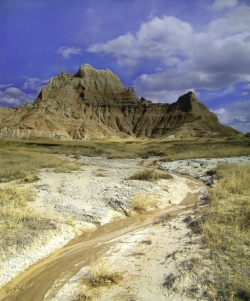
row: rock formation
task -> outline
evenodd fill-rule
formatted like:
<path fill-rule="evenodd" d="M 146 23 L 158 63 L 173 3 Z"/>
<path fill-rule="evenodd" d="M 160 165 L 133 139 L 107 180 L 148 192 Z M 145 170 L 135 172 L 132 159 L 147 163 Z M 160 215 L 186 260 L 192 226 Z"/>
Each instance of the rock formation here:
<path fill-rule="evenodd" d="M 153 103 L 143 98 L 138 98 L 133 87 L 126 89 L 118 77 L 109 70 L 98 70 L 87 64 L 83 64 L 75 75 L 63 72 L 51 80 L 41 91 L 33 105 L 27 104 L 13 108 L 0 108 L 0 137 L 19 138 L 29 138 L 40 137 L 60 139 L 97 139 L 111 137 L 149 137 L 156 138 L 174 135 L 179 137 L 216 133 L 232 134 L 238 131 L 220 124 L 216 115 L 209 111 L 206 106 L 199 102 L 192 91 L 178 98 L 177 102 L 171 104 Z"/>

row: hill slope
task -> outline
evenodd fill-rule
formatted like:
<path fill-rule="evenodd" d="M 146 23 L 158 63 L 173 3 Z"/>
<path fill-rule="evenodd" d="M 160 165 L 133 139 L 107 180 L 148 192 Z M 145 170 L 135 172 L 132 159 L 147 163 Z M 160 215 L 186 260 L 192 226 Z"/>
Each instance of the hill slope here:
<path fill-rule="evenodd" d="M 118 77 L 109 70 L 98 70 L 87 64 L 83 64 L 75 75 L 63 72 L 51 80 L 41 91 L 33 105 L 27 104 L 13 108 L 0 108 L 0 137 L 19 138 L 44 137 L 59 139 L 97 139 L 109 137 L 150 137 L 157 138 L 174 134 L 178 136 L 192 136 L 213 133 L 233 134 L 238 131 L 220 124 L 216 115 L 209 111 L 207 107 L 201 103 L 191 91 L 181 97 L 173 104 L 153 103 L 143 98 L 138 98 L 133 87 L 126 89 Z"/>

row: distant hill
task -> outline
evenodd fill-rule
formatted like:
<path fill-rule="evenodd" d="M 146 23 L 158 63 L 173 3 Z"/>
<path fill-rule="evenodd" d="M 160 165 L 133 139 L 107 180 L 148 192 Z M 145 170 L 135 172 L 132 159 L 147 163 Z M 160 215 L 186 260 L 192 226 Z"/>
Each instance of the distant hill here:
<path fill-rule="evenodd" d="M 186 137 L 219 134 L 232 135 L 239 132 L 231 128 L 220 124 L 216 115 L 208 110 L 206 106 L 198 101 L 195 94 L 191 91 L 181 97 L 173 104 L 159 103 L 153 103 L 143 98 L 138 98 L 133 87 L 126 89 L 117 75 L 113 74 L 109 69 L 103 70 L 98 70 L 87 64 L 83 64 L 75 75 L 63 72 L 52 79 L 41 91 L 33 105 L 27 104 L 12 108 L 0 107 L 0 137 L 19 138 L 33 138 L 37 137 L 52 138 L 60 140 L 85 139 L 98 139 L 112 137 L 145 137 L 158 138 L 173 135 L 177 137 Z"/>

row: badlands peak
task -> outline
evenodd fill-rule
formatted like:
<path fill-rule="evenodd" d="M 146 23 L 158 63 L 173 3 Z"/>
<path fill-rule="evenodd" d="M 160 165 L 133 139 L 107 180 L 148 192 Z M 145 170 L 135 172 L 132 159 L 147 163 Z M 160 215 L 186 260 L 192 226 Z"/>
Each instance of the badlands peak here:
<path fill-rule="evenodd" d="M 0 137 L 13 138 L 31 138 L 40 137 L 64 140 L 81 139 L 98 139 L 112 137 L 126 138 L 131 137 L 161 138 L 173 135 L 180 137 L 207 135 L 214 133 L 233 134 L 238 131 L 220 124 L 216 115 L 209 111 L 207 107 L 198 100 L 194 92 L 190 91 L 179 98 L 176 102 L 171 104 L 163 103 L 152 103 L 143 97 L 139 99 L 133 87 L 126 88 L 118 76 L 108 69 L 104 70 L 98 70 L 88 64 L 82 64 L 76 74 L 63 72 L 51 79 L 49 83 L 42 89 L 33 105 L 10 108 L 0 108 Z"/>

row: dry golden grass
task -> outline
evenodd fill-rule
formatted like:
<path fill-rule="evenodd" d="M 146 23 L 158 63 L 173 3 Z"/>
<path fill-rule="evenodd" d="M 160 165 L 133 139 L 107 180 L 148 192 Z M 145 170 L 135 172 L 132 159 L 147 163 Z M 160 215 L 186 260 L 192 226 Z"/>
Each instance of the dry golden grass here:
<path fill-rule="evenodd" d="M 173 178 L 171 175 L 161 171 L 155 169 L 151 169 L 147 168 L 146 169 L 135 172 L 136 173 L 129 178 L 131 180 L 139 180 L 148 181 L 152 180 L 167 179 L 171 179 Z"/>
<path fill-rule="evenodd" d="M 24 182 L 32 182 L 38 179 L 37 174 L 38 169 L 45 168 L 54 168 L 56 172 L 69 172 L 74 170 L 78 170 L 82 165 L 82 164 L 54 156 L 32 152 L 19 151 L 17 152 L 6 150 L 0 152 L 0 182 L 6 182 L 14 180 L 20 180 Z"/>
<path fill-rule="evenodd" d="M 62 164 L 56 168 L 55 167 L 55 172 L 60 173 L 68 173 L 74 171 L 79 170 L 83 164 L 80 163 L 76 161 L 77 162 L 73 162 L 65 160 L 66 161 L 62 161 Z"/>
<path fill-rule="evenodd" d="M 212 250 L 212 256 L 217 272 L 217 277 L 215 283 L 210 285 L 210 289 L 213 289 L 213 300 L 250 300 L 250 214 L 250 165 L 240 165 L 229 164 L 218 167 L 218 181 L 211 193 L 211 203 L 207 212 L 208 215 L 202 227 L 206 245 Z"/>
<path fill-rule="evenodd" d="M 94 293 L 90 290 L 88 288 L 86 293 L 85 291 L 86 289 L 84 290 L 81 285 L 79 285 L 78 290 L 78 292 L 76 296 L 72 301 L 93 301 L 95 299 L 96 295 L 96 293 Z"/>
<path fill-rule="evenodd" d="M 159 196 L 155 193 L 150 194 L 144 193 L 136 193 L 133 197 L 131 203 L 132 209 L 140 214 L 144 213 L 151 209 L 157 208 Z"/>
<path fill-rule="evenodd" d="M 62 154 L 80 156 L 105 156 L 111 158 L 146 158 L 150 156 L 159 156 L 168 161 L 180 159 L 197 158 L 227 157 L 231 156 L 250 155 L 249 141 L 231 141 L 224 138 L 218 138 L 200 139 L 194 138 L 192 139 L 184 139 L 171 141 L 150 139 L 112 139 L 100 140 L 78 141 L 54 141 L 42 139 L 28 140 L 18 140 L 14 141 L 6 140 L 0 140 L 0 150 L 7 150 L 16 152 L 23 151 L 52 154 Z"/>
<path fill-rule="evenodd" d="M 49 218 L 42 216 L 27 206 L 27 203 L 33 200 L 31 191 L 27 188 L 20 188 L 12 186 L 0 189 L 0 208 L 1 206 L 0 215 L 0 259 L 4 259 L 11 253 L 28 246 L 33 242 L 35 238 L 43 233 L 43 231 L 50 229 L 54 229 L 54 225 Z"/>
<path fill-rule="evenodd" d="M 92 262 L 88 275 L 84 280 L 84 281 L 87 286 L 96 288 L 102 286 L 108 286 L 113 284 L 117 284 L 123 278 L 121 274 L 117 272 L 114 272 L 112 268 L 108 262 L 101 256 L 96 260 Z"/>
<path fill-rule="evenodd" d="M 202 141 L 183 141 L 183 143 L 179 142 L 173 142 L 172 145 L 165 156 L 164 155 L 162 161 L 170 161 L 187 159 L 204 158 L 218 158 L 223 157 L 242 156 L 250 154 L 250 148 L 249 142 L 241 142 L 219 141 L 210 141 L 209 139 Z"/>

